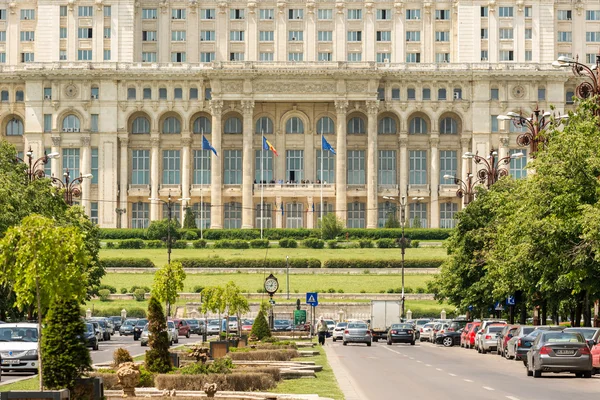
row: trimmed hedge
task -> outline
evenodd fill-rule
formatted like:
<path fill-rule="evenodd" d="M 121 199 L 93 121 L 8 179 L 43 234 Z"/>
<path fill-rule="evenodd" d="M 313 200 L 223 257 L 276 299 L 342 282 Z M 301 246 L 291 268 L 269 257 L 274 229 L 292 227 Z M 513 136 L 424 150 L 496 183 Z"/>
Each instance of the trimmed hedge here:
<path fill-rule="evenodd" d="M 193 247 L 197 249 L 200 248 L 206 248 L 207 246 L 207 241 L 204 239 L 200 239 L 193 242 Z"/>
<path fill-rule="evenodd" d="M 185 240 L 177 240 L 173 242 L 171 248 L 174 249 L 186 249 L 187 247 L 187 241 Z"/>
<path fill-rule="evenodd" d="M 243 371 L 245 372 L 235 372 L 228 374 L 187 375 L 177 374 L 160 374 L 155 377 L 155 384 L 157 389 L 162 390 L 169 389 L 167 390 L 187 391 L 191 390 L 198 391 L 202 391 L 206 383 L 216 383 L 219 391 L 242 391 L 246 392 L 255 391 L 265 391 L 274 388 L 276 384 L 272 374 Z"/>
<path fill-rule="evenodd" d="M 255 239 L 250 241 L 250 247 L 253 248 L 268 248 L 270 247 L 270 243 L 268 239 Z"/>
<path fill-rule="evenodd" d="M 99 260 L 104 268 L 156 268 L 155 264 L 148 258 L 107 258 Z"/>
<path fill-rule="evenodd" d="M 118 248 L 121 249 L 142 249 L 146 247 L 146 246 L 145 242 L 141 239 L 126 239 L 118 243 Z"/>
<path fill-rule="evenodd" d="M 244 240 L 239 239 L 231 240 L 223 239 L 225 240 L 218 240 L 214 242 L 214 248 L 221 249 L 248 249 L 250 246 L 248 242 Z"/>
<path fill-rule="evenodd" d="M 313 238 L 308 238 L 302 242 L 303 246 L 307 248 L 318 249 L 323 249 L 324 247 L 325 242 L 321 239 Z"/>
<path fill-rule="evenodd" d="M 325 260 L 323 264 L 323 268 L 402 268 L 401 260 L 397 259 L 381 260 L 357 260 L 335 259 Z M 444 261 L 443 259 L 430 259 L 428 260 L 405 260 L 404 264 L 405 268 L 439 268 Z"/>
<path fill-rule="evenodd" d="M 100 309 L 96 308 L 93 312 L 93 317 L 99 317 L 120 316 L 122 308 L 114 307 L 109 307 Z M 127 318 L 146 318 L 146 310 L 143 308 L 135 307 L 133 308 L 127 308 Z M 85 317 L 86 311 L 86 307 L 80 307 L 80 315 Z"/>
<path fill-rule="evenodd" d="M 134 239 L 132 238 L 146 239 L 146 229 L 128 229 L 120 228 L 122 229 L 108 228 L 102 228 L 98 230 L 100 239 Z"/>
<path fill-rule="evenodd" d="M 289 238 L 284 238 L 279 240 L 279 247 L 282 248 L 297 248 L 298 246 L 297 240 Z"/>
<path fill-rule="evenodd" d="M 174 260 L 175 261 L 181 262 L 184 268 L 253 268 L 257 269 L 268 268 L 286 268 L 286 259 L 234 259 L 224 260 L 220 258 L 183 258 Z M 321 268 L 321 261 L 317 259 L 297 258 L 293 258 L 289 260 L 290 268 Z"/>
<path fill-rule="evenodd" d="M 341 236 L 345 236 L 347 232 L 350 239 L 374 239 L 387 238 L 396 239 L 402 236 L 402 228 L 384 229 L 363 229 L 357 228 L 355 229 L 344 229 Z M 405 237 L 408 238 L 418 240 L 444 240 L 448 238 L 453 231 L 452 229 L 436 229 L 414 228 L 405 229 Z"/>
<path fill-rule="evenodd" d="M 160 240 L 150 240 L 146 242 L 146 247 L 155 249 L 158 248 L 164 248 L 166 247 L 166 243 Z"/>

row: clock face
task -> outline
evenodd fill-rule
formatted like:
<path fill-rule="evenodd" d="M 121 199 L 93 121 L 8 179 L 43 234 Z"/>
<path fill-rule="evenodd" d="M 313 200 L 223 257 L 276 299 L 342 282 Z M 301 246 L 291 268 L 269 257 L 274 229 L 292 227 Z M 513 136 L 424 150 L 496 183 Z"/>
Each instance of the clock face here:
<path fill-rule="evenodd" d="M 264 283 L 265 290 L 269 293 L 275 293 L 277 290 L 279 286 L 277 279 L 273 277 L 270 277 L 265 280 L 265 285 Z"/>

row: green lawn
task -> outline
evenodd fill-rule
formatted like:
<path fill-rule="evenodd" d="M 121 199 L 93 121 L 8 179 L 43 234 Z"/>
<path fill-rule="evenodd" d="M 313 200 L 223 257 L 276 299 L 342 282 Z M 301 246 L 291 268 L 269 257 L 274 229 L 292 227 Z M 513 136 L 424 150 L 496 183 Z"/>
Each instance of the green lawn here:
<path fill-rule="evenodd" d="M 316 365 L 323 365 L 323 370 L 316 373 L 316 379 L 298 379 L 284 380 L 279 383 L 275 389 L 270 392 L 278 393 L 301 394 L 317 394 L 321 397 L 330 398 L 336 400 L 344 400 L 343 394 L 339 387 L 333 372 L 322 349 L 315 347 L 315 349 L 320 351 L 320 355 L 312 357 L 303 357 L 296 360 L 301 361 L 314 361 Z"/>
<path fill-rule="evenodd" d="M 178 258 L 200 258 L 219 257 L 225 259 L 239 258 L 258 259 L 270 258 L 283 259 L 287 256 L 291 258 L 316 258 L 322 261 L 330 259 L 400 259 L 400 249 L 312 249 L 302 248 L 290 249 L 280 248 L 258 249 L 197 249 L 190 248 L 186 249 L 172 249 L 172 260 Z M 167 249 L 142 249 L 136 250 L 100 249 L 100 258 L 149 258 L 158 266 L 164 265 L 167 261 Z M 406 249 L 406 259 L 438 259 L 447 257 L 445 248 L 433 247 L 435 248 L 426 248 Z"/>
<path fill-rule="evenodd" d="M 0 385 L 0 392 L 15 391 L 35 391 L 39 390 L 39 379 L 37 375 L 34 377 L 16 382 L 11 383 L 3 385 Z"/>
<path fill-rule="evenodd" d="M 378 293 L 382 290 L 386 291 L 391 288 L 401 288 L 401 275 L 349 274 L 324 275 L 318 274 L 293 274 L 289 276 L 290 282 L 290 293 L 325 292 L 329 289 L 342 290 L 346 293 L 359 293 L 362 289 L 367 293 Z M 231 274 L 188 274 L 184 284 L 184 292 L 191 292 L 195 286 L 210 286 L 223 285 L 229 281 L 235 282 L 243 292 L 256 292 L 263 287 L 265 277 L 258 273 L 251 274 L 245 273 L 233 273 Z M 150 273 L 107 273 L 101 283 L 113 286 L 119 291 L 122 287 L 130 288 L 134 285 L 152 287 L 154 275 Z M 433 277 L 429 275 L 405 275 L 405 287 L 415 289 L 419 287 L 426 288 L 427 284 Z M 286 280 L 284 275 L 278 277 L 280 282 L 280 291 L 287 292 Z"/>

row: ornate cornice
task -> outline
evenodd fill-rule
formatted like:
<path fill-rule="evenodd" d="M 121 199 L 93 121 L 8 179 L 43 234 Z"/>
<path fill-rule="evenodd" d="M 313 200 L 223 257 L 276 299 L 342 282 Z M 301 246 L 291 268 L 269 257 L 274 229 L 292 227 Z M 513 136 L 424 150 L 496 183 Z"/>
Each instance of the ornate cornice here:
<path fill-rule="evenodd" d="M 59 136 L 52 136 L 51 138 L 53 146 L 57 146 L 56 147 L 60 146 L 61 142 L 61 137 Z"/>
<path fill-rule="evenodd" d="M 241 103 L 241 105 L 243 112 L 244 115 L 249 114 L 247 115 L 252 115 L 254 111 L 254 108 L 255 104 L 254 100 L 242 100 Z"/>
<path fill-rule="evenodd" d="M 349 104 L 347 100 L 335 100 L 334 102 L 335 104 L 336 112 L 338 115 L 342 114 L 346 114 L 348 107 Z"/>
<path fill-rule="evenodd" d="M 371 115 L 377 115 L 379 111 L 379 103 L 381 103 L 377 100 L 368 100 L 367 102 L 366 100 L 367 113 Z"/>
<path fill-rule="evenodd" d="M 88 136 L 81 136 L 80 139 L 82 147 L 89 147 L 91 143 L 91 138 Z"/>
<path fill-rule="evenodd" d="M 223 101 L 221 100 L 215 99 L 217 100 L 211 100 L 210 103 L 211 114 L 216 117 L 219 118 L 221 117 L 223 106 Z"/>

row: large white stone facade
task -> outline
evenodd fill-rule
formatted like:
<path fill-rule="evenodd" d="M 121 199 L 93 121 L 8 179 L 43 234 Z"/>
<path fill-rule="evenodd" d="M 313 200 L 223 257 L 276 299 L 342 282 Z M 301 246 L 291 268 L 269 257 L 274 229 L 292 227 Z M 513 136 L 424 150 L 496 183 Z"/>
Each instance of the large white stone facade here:
<path fill-rule="evenodd" d="M 260 198 L 264 197 L 263 227 L 316 227 L 323 193 L 324 212 L 334 212 L 351 227 L 380 227 L 396 208 L 395 198 L 407 196 L 407 217 L 413 226 L 452 227 L 454 213 L 463 206 L 456 196 L 457 186 L 443 175 L 465 176 L 476 167 L 460 156 L 468 150 L 484 155 L 496 148 L 501 158 L 518 151 L 515 127 L 494 117 L 510 111 L 529 114 L 534 108 L 568 110 L 577 81 L 566 71 L 553 69 L 550 64 L 560 55 L 575 55 L 592 62 L 600 41 L 600 5 L 599 1 L 529 0 L 382 1 L 280 0 L 243 1 L 147 0 L 1 0 L 0 5 L 0 130 L 22 153 L 31 147 L 35 157 L 46 151 L 62 154 L 47 167 L 47 173 L 59 177 L 67 167 L 75 174 L 93 173 L 95 180 L 84 183 L 81 204 L 101 227 L 141 227 L 163 216 L 163 205 L 148 198 L 188 198 L 204 228 L 260 227 Z M 325 153 L 321 177 L 321 134 L 334 147 L 336 155 Z M 523 177 L 525 159 L 511 162 L 511 174 Z M 262 135 L 278 150 L 278 157 L 265 150 L 261 162 Z M 201 151 L 203 134 L 217 151 L 219 157 Z M 181 220 L 184 213 L 179 205 L 174 213 Z"/>

